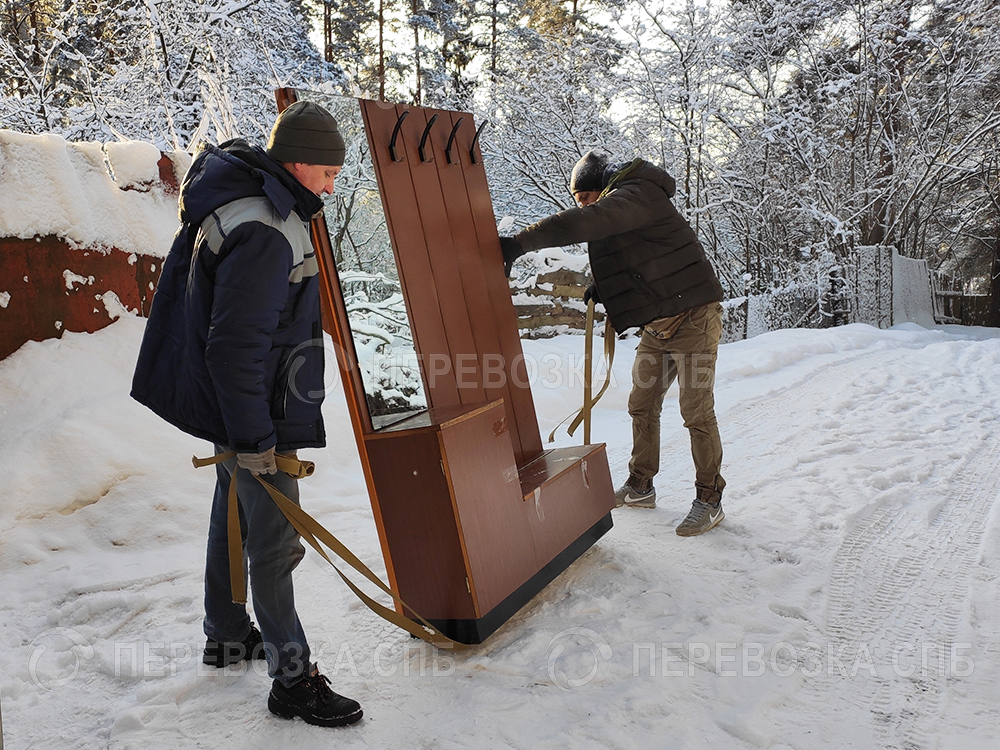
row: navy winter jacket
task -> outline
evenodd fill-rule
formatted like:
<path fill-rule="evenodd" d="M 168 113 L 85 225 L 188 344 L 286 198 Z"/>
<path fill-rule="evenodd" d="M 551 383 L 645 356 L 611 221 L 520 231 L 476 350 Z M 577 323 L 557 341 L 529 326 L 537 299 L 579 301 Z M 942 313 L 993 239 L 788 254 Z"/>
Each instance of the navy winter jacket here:
<path fill-rule="evenodd" d="M 131 395 L 166 420 L 190 434 L 242 452 L 282 451 L 326 445 L 320 406 L 323 398 L 323 347 L 317 269 L 308 224 L 323 202 L 262 150 L 238 139 L 216 147 L 208 145 L 197 154 L 180 190 L 180 227 L 164 265 L 139 353 Z"/>

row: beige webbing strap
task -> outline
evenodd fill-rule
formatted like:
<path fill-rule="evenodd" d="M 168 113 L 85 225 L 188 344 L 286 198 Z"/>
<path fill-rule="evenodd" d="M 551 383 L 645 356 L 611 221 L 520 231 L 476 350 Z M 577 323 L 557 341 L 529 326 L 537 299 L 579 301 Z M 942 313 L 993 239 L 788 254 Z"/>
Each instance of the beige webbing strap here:
<path fill-rule="evenodd" d="M 584 371 L 584 398 L 581 413 L 584 428 L 583 441 L 584 445 L 590 445 L 591 429 L 591 418 L 593 374 L 592 370 L 593 348 L 594 309 L 595 305 L 593 299 L 589 299 L 587 307 L 585 330 L 588 332 L 585 338 Z M 572 434 L 572 428 L 568 431 Z"/>
<path fill-rule="evenodd" d="M 548 437 L 548 442 L 553 442 L 557 430 L 568 420 L 572 420 L 567 429 L 567 433 L 572 436 L 581 422 L 588 424 L 593 406 L 597 403 L 607 390 L 611 382 L 616 339 L 614 330 L 609 318 L 605 316 L 604 339 L 604 356 L 606 363 L 605 379 L 596 396 L 592 396 L 591 370 L 592 360 L 592 354 L 588 354 L 588 347 L 592 352 L 593 320 L 593 301 L 589 301 L 588 306 L 588 314 L 586 327 L 584 389 L 584 403 L 582 407 L 562 420 L 553 428 Z M 588 429 L 585 425 L 584 438 L 584 444 L 589 444 L 590 437 Z"/>
<path fill-rule="evenodd" d="M 351 590 L 376 614 L 411 634 L 437 647 L 456 651 L 469 647 L 449 638 L 435 628 L 400 598 L 373 572 L 329 531 L 275 487 L 258 476 L 254 475 L 302 538 L 314 548 L 334 569 Z M 246 592 L 243 570 L 242 535 L 239 528 L 236 486 L 236 472 L 233 471 L 228 497 L 228 521 L 230 572 L 233 602 L 246 604 Z M 366 594 L 341 571 L 322 547 L 320 542 L 398 603 L 411 612 L 420 624 L 381 604 Z M 296 479 L 311 476 L 316 466 L 311 462 L 275 454 L 277 468 Z M 193 462 L 196 468 L 220 463 L 235 456 L 235 452 L 231 451 L 205 459 L 194 457 Z"/>
<path fill-rule="evenodd" d="M 233 602 L 245 604 L 247 599 L 242 542 L 242 535 L 239 520 L 237 485 L 234 472 L 228 488 L 227 521 L 227 532 L 231 589 Z"/>

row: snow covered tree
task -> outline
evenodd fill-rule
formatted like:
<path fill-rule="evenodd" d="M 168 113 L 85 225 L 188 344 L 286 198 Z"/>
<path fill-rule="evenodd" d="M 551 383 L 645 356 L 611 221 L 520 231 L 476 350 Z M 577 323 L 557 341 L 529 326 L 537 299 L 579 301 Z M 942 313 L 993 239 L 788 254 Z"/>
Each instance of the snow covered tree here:
<path fill-rule="evenodd" d="M 797 276 L 801 265 L 829 257 L 844 263 L 858 245 L 891 245 L 903 253 L 932 260 L 933 266 L 982 275 L 991 258 L 995 225 L 988 165 L 995 156 L 997 117 L 997 4 L 989 0 L 960 5 L 949 0 L 898 3 L 885 0 L 821 3 L 810 0 L 732 0 L 722 6 L 692 2 L 672 8 L 636 0 L 617 14 L 619 25 L 632 41 L 626 59 L 630 84 L 624 118 L 630 138 L 658 154 L 679 179 L 679 196 L 731 292 L 738 292 L 747 273 L 758 289 Z"/>
<path fill-rule="evenodd" d="M 677 206 L 689 216 L 696 231 L 702 232 L 701 220 L 706 199 L 703 186 L 712 170 L 710 137 L 712 128 L 726 119 L 724 92 L 713 72 L 717 67 L 720 51 L 716 17 L 707 9 L 690 2 L 669 9 L 645 0 L 639 0 L 625 13 L 619 10 L 615 16 L 620 29 L 630 40 L 626 60 L 632 74 L 622 96 L 626 105 L 622 119 L 638 151 L 665 167 L 678 180 Z"/>
<path fill-rule="evenodd" d="M 952 267 L 974 251 L 967 235 L 970 205 L 988 206 L 990 198 L 983 190 L 970 190 L 996 142 L 998 118 L 996 58 L 998 8 L 990 1 L 959 7 L 943 2 L 917 8 L 913 3 L 873 2 L 850 7 L 825 32 L 788 56 L 794 71 L 761 121 L 768 145 L 767 166 L 781 190 L 788 231 L 786 254 L 808 246 L 833 251 L 855 245 L 891 245 L 904 254 L 931 260 L 935 266 Z"/>
<path fill-rule="evenodd" d="M 609 114 L 618 84 L 612 72 L 617 52 L 604 41 L 579 35 L 571 40 L 545 38 L 526 30 L 508 40 L 519 53 L 506 52 L 507 67 L 498 71 L 493 82 L 482 85 L 481 94 L 485 102 L 483 114 L 491 124 L 483 136 L 482 145 L 498 216 L 511 215 L 522 225 L 574 204 L 569 191 L 569 174 L 574 163 L 590 149 L 603 149 L 619 160 L 632 158 L 635 152 Z"/>
<path fill-rule="evenodd" d="M 258 137 L 265 133 L 275 114 L 272 89 L 285 85 L 343 85 L 338 67 L 325 63 L 309 41 L 303 21 L 287 0 L 263 3 L 222 0 L 66 0 L 58 5 L 33 0 L 27 3 L 8 3 L 0 27 L 0 80 L 5 82 L 0 103 L 4 124 L 29 132 L 58 132 L 71 139 L 136 138 L 150 140 L 165 148 L 190 147 L 197 138 L 223 139 L 237 134 Z"/>

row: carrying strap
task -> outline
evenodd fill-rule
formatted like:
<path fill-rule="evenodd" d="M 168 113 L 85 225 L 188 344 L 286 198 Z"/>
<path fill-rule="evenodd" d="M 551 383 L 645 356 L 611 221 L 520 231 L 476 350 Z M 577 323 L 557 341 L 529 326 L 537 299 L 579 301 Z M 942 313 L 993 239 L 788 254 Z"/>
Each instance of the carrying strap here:
<path fill-rule="evenodd" d="M 592 338 L 594 323 L 594 302 L 591 298 L 588 303 L 585 331 L 586 335 L 584 366 L 584 402 L 582 407 L 559 422 L 548 435 L 548 443 L 554 441 L 556 431 L 568 420 L 573 419 L 567 429 L 568 435 L 572 436 L 582 421 L 584 425 L 583 441 L 585 445 L 590 444 L 591 411 L 593 407 L 601 398 L 611 383 L 615 344 L 615 333 L 609 318 L 605 316 L 604 343 L 604 353 L 607 364 L 606 378 L 596 397 L 592 397 Z M 642 163 L 643 159 L 637 158 L 614 174 L 606 187 L 601 192 L 597 200 L 602 199 L 612 191 Z"/>
<path fill-rule="evenodd" d="M 440 648 L 456 651 L 469 647 L 444 635 L 406 603 L 342 543 L 317 521 L 275 487 L 257 475 L 253 475 L 303 539 L 326 560 L 361 601 L 379 616 L 418 638 Z M 233 470 L 228 492 L 227 525 L 232 602 L 245 604 L 247 600 L 243 563 L 242 535 L 240 531 L 236 476 L 237 472 Z M 321 543 L 413 615 L 420 624 L 381 604 L 365 593 L 342 572 L 323 548 Z M 314 463 L 289 456 L 275 454 L 276 467 L 296 480 L 311 476 L 315 469 Z M 233 450 L 207 458 L 193 457 L 194 467 L 199 468 L 224 462 L 237 456 Z"/>
<path fill-rule="evenodd" d="M 605 379 L 596 396 L 592 396 L 592 345 L 594 322 L 594 301 L 590 300 L 588 304 L 585 333 L 584 380 L 584 402 L 582 407 L 562 420 L 553 428 L 548 437 L 548 442 L 553 442 L 557 429 L 569 420 L 572 420 L 567 428 L 568 435 L 572 436 L 581 423 L 584 422 L 584 445 L 590 444 L 590 425 L 592 408 L 604 394 L 610 385 L 615 351 L 615 332 L 608 316 L 605 317 L 604 334 L 604 356 L 606 364 Z"/>

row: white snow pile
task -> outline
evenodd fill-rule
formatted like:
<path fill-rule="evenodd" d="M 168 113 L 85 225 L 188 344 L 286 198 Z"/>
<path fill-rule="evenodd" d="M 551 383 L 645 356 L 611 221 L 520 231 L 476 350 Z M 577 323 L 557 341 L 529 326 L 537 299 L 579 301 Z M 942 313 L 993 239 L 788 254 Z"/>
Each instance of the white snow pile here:
<path fill-rule="evenodd" d="M 319 665 L 337 690 L 362 702 L 366 719 L 347 730 L 328 730 L 278 718 L 265 710 L 270 681 L 260 668 L 213 670 L 200 662 L 204 547 L 215 472 L 191 468 L 190 457 L 212 449 L 170 427 L 127 397 L 144 321 L 125 314 L 105 330 L 27 344 L 0 365 L 0 578 L 0 686 L 4 739 L 8 748 L 328 748 L 737 748 L 813 749 L 923 747 L 988 750 L 1000 741 L 1000 584 L 1000 331 L 990 329 L 850 326 L 835 329 L 774 332 L 720 347 L 717 406 L 725 448 L 725 521 L 703 537 L 683 539 L 673 533 L 693 499 L 693 470 L 673 388 L 665 400 L 657 508 L 614 510 L 614 528 L 486 643 L 457 654 L 438 652 L 374 617 L 311 549 L 295 575 L 298 609 Z M 317 474 L 302 483 L 302 504 L 381 575 L 384 566 L 342 391 L 334 383 L 325 405 L 330 447 L 301 454 L 317 463 Z M 578 335 L 523 342 L 543 435 L 581 402 L 583 345 Z M 631 436 L 626 407 L 633 340 L 620 341 L 613 386 L 594 410 L 593 436 L 606 444 L 615 481 L 626 476 Z"/>
<path fill-rule="evenodd" d="M 94 142 L 71 143 L 56 135 L 33 135 L 0 129 L 0 236 L 26 239 L 54 235 L 79 248 L 108 250 L 116 248 L 125 252 L 165 257 L 179 222 L 176 194 L 166 191 L 158 179 L 159 150 L 149 143 L 129 142 L 102 144 Z M 191 160 L 186 155 L 171 154 L 176 172 L 181 176 Z"/>
<path fill-rule="evenodd" d="M 538 276 L 561 270 L 582 273 L 589 271 L 589 257 L 586 252 L 578 246 L 571 246 L 567 248 L 557 247 L 528 252 L 515 261 L 512 267 L 512 279 L 517 287 L 522 289 L 536 286 Z"/>

